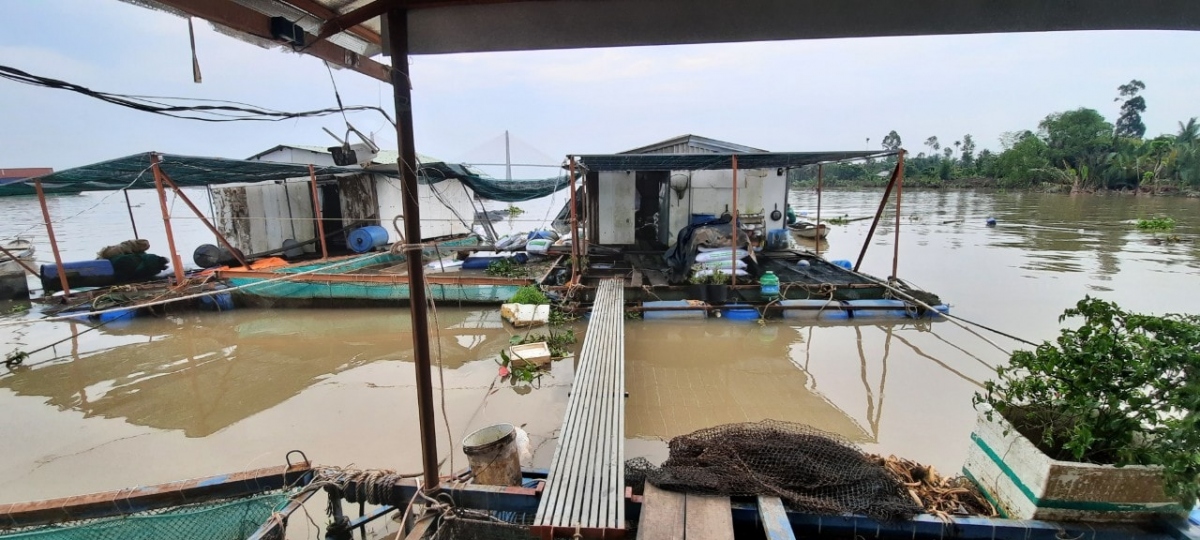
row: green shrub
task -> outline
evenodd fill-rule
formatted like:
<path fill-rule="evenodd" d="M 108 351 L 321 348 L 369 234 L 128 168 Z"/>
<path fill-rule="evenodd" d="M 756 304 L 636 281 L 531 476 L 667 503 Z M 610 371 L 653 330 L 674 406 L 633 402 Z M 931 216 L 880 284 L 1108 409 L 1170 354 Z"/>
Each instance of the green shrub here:
<path fill-rule="evenodd" d="M 1082 325 L 1074 329 L 1063 329 L 1055 342 L 1045 342 L 1034 351 L 1015 351 L 1008 365 L 996 368 L 997 378 L 984 384 L 984 394 L 975 394 L 974 403 L 991 405 L 988 415 L 998 411 L 1046 454 L 1055 459 L 1102 464 L 1162 466 L 1167 490 L 1190 509 L 1200 490 L 1200 317 L 1193 315 L 1154 316 L 1126 312 L 1114 303 L 1087 297 L 1059 318 L 1083 317 Z"/>
<path fill-rule="evenodd" d="M 524 304 L 540 305 L 549 303 L 549 299 L 537 287 L 532 285 L 520 287 L 508 301 L 509 303 Z"/>

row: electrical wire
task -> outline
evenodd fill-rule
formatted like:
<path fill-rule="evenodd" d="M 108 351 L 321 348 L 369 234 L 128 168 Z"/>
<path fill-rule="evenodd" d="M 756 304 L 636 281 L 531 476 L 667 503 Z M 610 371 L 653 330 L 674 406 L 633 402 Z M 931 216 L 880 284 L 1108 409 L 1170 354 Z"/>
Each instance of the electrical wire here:
<path fill-rule="evenodd" d="M 209 122 L 255 121 L 270 122 L 340 114 L 344 116 L 347 111 L 376 111 L 385 117 L 391 125 L 396 123 L 386 111 L 377 106 L 341 106 L 339 97 L 339 107 L 296 112 L 279 111 L 232 101 L 189 98 L 145 96 L 112 93 L 93 90 L 78 84 L 32 74 L 10 66 L 0 65 L 0 78 L 28 85 L 74 92 L 112 104 L 137 110 L 176 118 Z M 185 102 L 214 103 L 211 105 L 189 105 Z"/>

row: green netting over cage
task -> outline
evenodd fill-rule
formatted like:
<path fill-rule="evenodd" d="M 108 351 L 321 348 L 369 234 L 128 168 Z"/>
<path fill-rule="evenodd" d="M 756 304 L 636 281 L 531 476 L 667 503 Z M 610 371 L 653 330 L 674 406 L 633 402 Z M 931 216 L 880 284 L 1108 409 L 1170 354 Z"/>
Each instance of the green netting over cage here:
<path fill-rule="evenodd" d="M 290 493 L 282 491 L 232 500 L 175 507 L 118 517 L 73 522 L 10 532 L 0 531 L 0 540 L 155 540 L 169 538 L 224 540 L 241 540 L 251 535 L 277 511 L 287 504 Z"/>

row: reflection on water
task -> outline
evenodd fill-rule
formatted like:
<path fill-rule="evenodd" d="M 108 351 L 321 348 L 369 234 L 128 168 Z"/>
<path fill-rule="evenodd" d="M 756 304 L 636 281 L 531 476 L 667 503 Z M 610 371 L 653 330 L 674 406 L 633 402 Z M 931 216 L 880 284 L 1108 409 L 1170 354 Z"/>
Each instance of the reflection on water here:
<path fill-rule="evenodd" d="M 248 310 L 140 320 L 85 333 L 86 326 L 58 323 L 0 329 L 9 347 L 30 350 L 68 337 L 65 342 L 30 359 L 31 364 L 61 358 L 14 372 L 0 371 L 0 456 L 0 502 L 66 495 L 276 464 L 285 451 L 299 447 L 322 463 L 411 470 L 419 465 L 411 342 L 407 308 L 363 310 Z M 950 322 L 808 326 L 778 320 L 766 324 L 712 320 L 627 322 L 627 456 L 664 457 L 666 438 L 716 424 L 769 418 L 806 423 L 839 434 L 872 451 L 902 455 L 951 471 L 961 468 L 974 419 L 971 397 L 1008 354 Z M 1025 193 L 905 192 L 902 225 L 899 277 L 939 294 L 958 315 L 1036 341 L 1055 337 L 1060 312 L 1087 294 L 1119 302 L 1132 311 L 1196 312 L 1200 201 L 1176 198 L 1067 196 Z M 500 324 L 496 310 L 439 307 L 434 354 L 441 354 L 445 373 L 434 379 L 440 451 L 462 467 L 463 455 L 446 451 L 470 431 L 500 421 L 526 426 L 535 450 L 531 465 L 546 467 L 551 458 L 575 371 L 572 360 L 555 362 L 536 390 L 519 392 L 498 381 L 495 358 L 514 331 Z M 99 247 L 128 237 L 123 204 L 58 225 L 70 259 L 91 258 Z M 889 209 L 864 259 L 863 270 L 878 275 L 890 274 L 895 221 Z M 870 222 L 834 226 L 822 250 L 831 259 L 856 259 Z M 827 192 L 822 213 L 857 217 L 873 214 L 879 192 Z M 14 234 L 38 219 L 34 200 L 0 199 L 0 237 Z M 1129 222 L 1156 214 L 1175 217 L 1183 243 L 1159 245 Z M 133 195 L 140 232 L 156 243 L 162 222 L 145 192 Z M 52 198 L 55 215 L 71 215 L 94 205 L 104 194 Z M 199 224 L 181 219 L 181 252 L 211 239 Z M 794 190 L 792 205 L 812 213 L 816 195 Z M 975 330 L 1006 350 L 1018 345 L 998 336 Z M 50 258 L 44 238 L 33 233 L 41 258 Z M 528 205 L 538 217 L 550 208 L 545 201 Z M 999 220 L 995 229 L 983 226 L 989 215 Z M 1 322 L 38 315 L 6 315 Z"/>

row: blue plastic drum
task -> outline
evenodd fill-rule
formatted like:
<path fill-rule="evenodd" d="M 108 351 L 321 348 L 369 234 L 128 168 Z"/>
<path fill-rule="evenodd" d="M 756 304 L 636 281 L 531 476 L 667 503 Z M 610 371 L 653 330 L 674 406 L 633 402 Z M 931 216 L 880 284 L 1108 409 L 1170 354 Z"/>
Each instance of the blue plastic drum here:
<path fill-rule="evenodd" d="M 347 244 L 350 249 L 356 253 L 365 253 L 388 244 L 388 234 L 386 228 L 379 226 L 367 226 L 355 230 L 350 233 L 347 239 Z"/>

